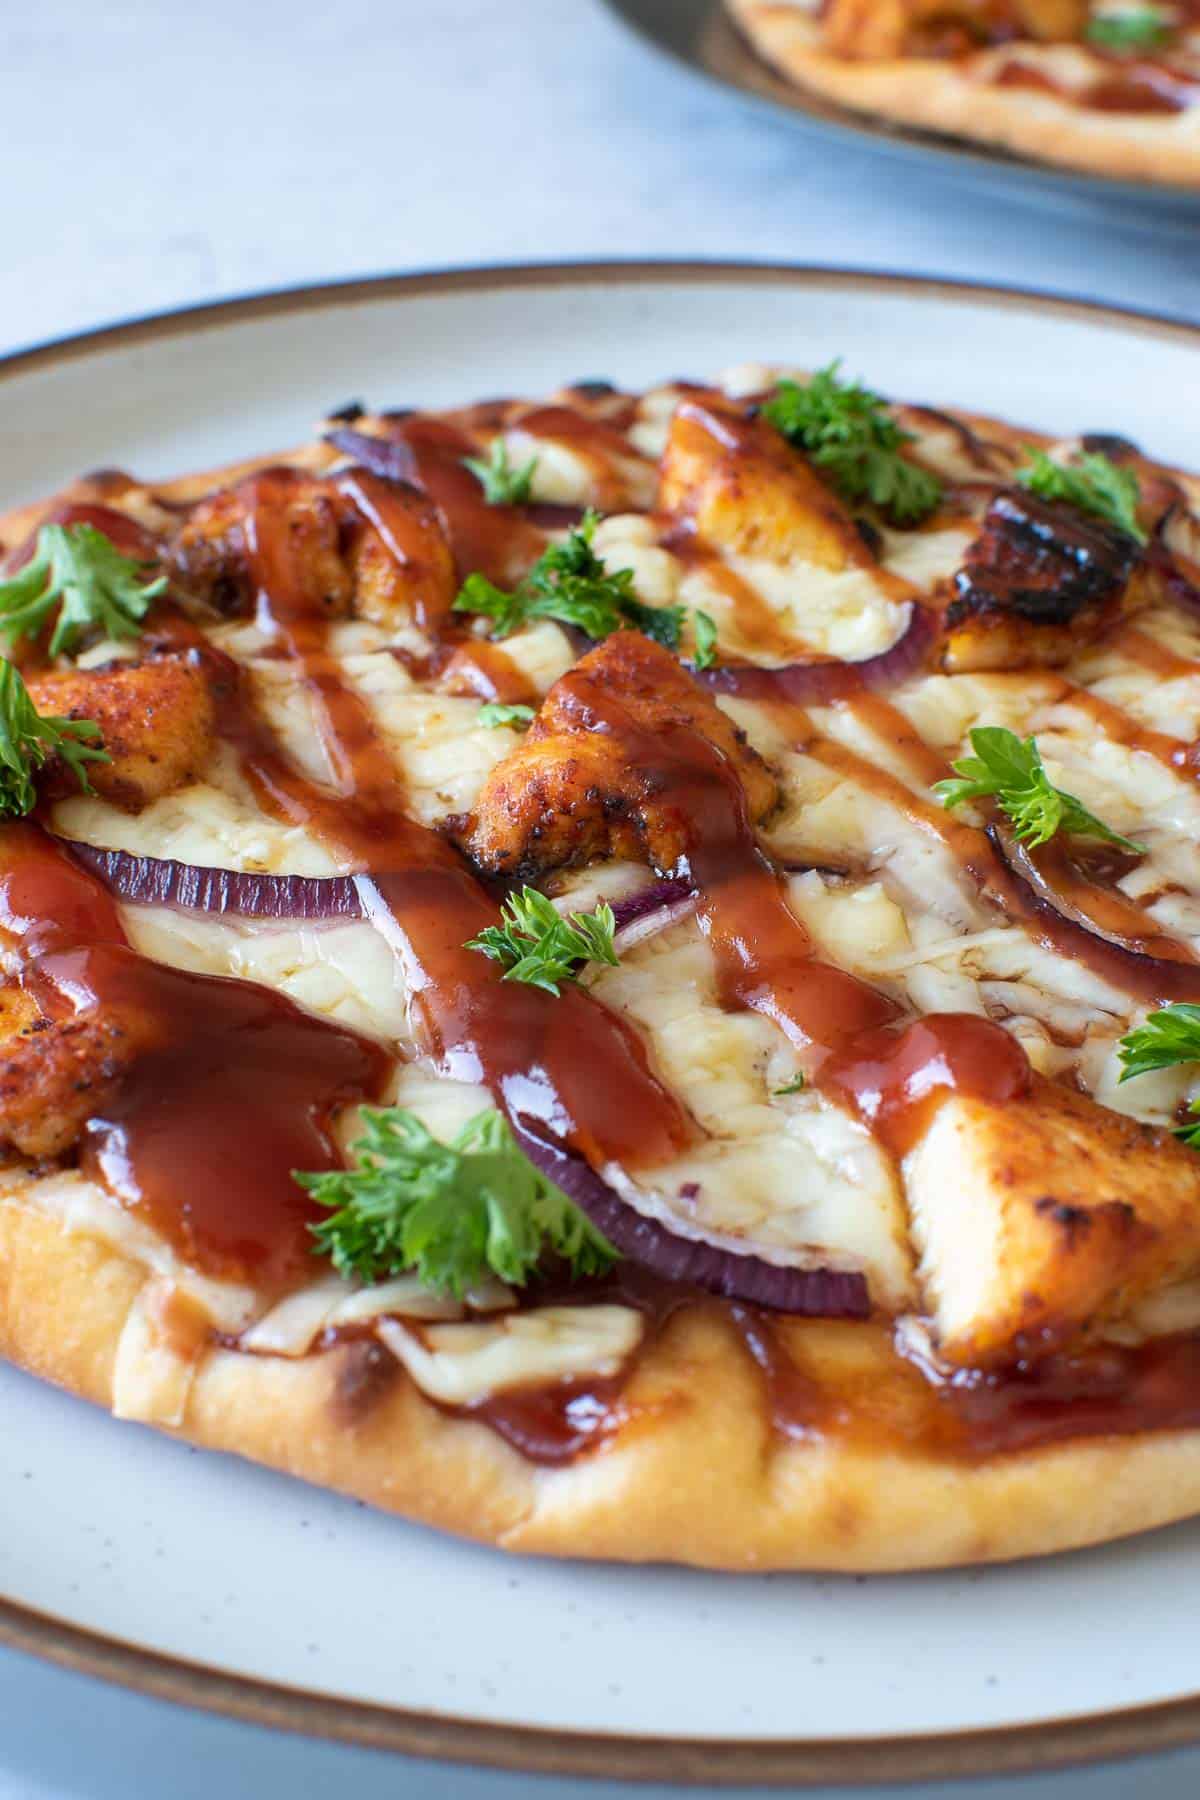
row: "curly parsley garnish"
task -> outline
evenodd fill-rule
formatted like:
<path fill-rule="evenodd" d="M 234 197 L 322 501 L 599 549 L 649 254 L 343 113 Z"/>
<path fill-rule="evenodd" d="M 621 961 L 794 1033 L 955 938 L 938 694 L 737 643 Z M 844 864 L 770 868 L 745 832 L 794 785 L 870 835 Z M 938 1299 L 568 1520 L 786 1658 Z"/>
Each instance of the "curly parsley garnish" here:
<path fill-rule="evenodd" d="M 536 455 L 516 470 L 510 464 L 507 446 L 503 438 L 496 438 L 492 443 L 488 458 L 462 458 L 464 465 L 474 474 L 484 490 L 484 497 L 487 505 L 523 505 L 530 500 L 533 480 L 538 462 Z"/>
<path fill-rule="evenodd" d="M 1172 1003 L 1147 1015 L 1142 1025 L 1125 1036 L 1120 1042 L 1120 1059 L 1123 1066 L 1120 1078 L 1122 1082 L 1151 1071 L 1183 1064 L 1200 1063 L 1200 1006 L 1184 1003 Z M 1191 1147 L 1200 1149 L 1200 1098 L 1190 1102 L 1189 1110 L 1196 1122 L 1176 1128 L 1175 1135 Z"/>
<path fill-rule="evenodd" d="M 911 463 L 902 455 L 902 446 L 914 439 L 889 415 L 881 398 L 857 382 L 843 381 L 839 376 L 840 358 L 803 383 L 783 378 L 760 410 L 765 419 L 809 456 L 847 502 L 869 499 L 898 526 L 917 524 L 934 511 L 942 499 L 942 482 L 933 474 Z"/>
<path fill-rule="evenodd" d="M 412 1113 L 398 1107 L 362 1108 L 364 1135 L 353 1147 L 354 1167 L 294 1177 L 332 1216 L 311 1227 L 319 1253 L 329 1255 L 340 1274 L 371 1283 L 412 1269 L 428 1288 L 458 1297 L 493 1274 L 513 1286 L 523 1286 L 546 1252 L 566 1261 L 575 1275 L 602 1274 L 618 1254 L 576 1205 L 522 1154 L 503 1115 L 493 1109 L 476 1114 L 448 1144 L 438 1141 Z"/>
<path fill-rule="evenodd" d="M 509 895 L 502 912 L 502 924 L 487 928 L 465 945 L 505 965 L 504 978 L 536 986 L 557 997 L 563 980 L 576 980 L 581 966 L 588 961 L 616 967 L 619 961 L 614 946 L 615 918 L 611 907 L 603 902 L 593 913 L 564 915 L 541 893 L 527 885 L 519 894 Z"/>
<path fill-rule="evenodd" d="M 1110 842 L 1135 854 L 1144 848 L 1109 829 L 1074 796 L 1053 786 L 1046 773 L 1034 737 L 1022 740 L 1008 728 L 978 727 L 969 732 L 974 755 L 957 760 L 952 765 L 959 779 L 947 779 L 934 784 L 933 791 L 948 809 L 978 797 L 994 797 L 1013 825 L 1016 838 L 1033 846 L 1045 844 L 1060 831 Z"/>
<path fill-rule="evenodd" d="M 123 555 L 103 532 L 88 524 L 67 525 L 49 524 L 39 530 L 33 558 L 14 574 L 0 582 L 0 631 L 12 642 L 21 637 L 35 638 L 57 606 L 58 615 L 49 646 L 51 656 L 70 651 L 86 628 L 97 627 L 105 637 L 119 640 L 137 636 L 150 603 L 168 586 L 165 575 L 146 582 L 147 566 Z"/>
<path fill-rule="evenodd" d="M 0 658 L 0 817 L 24 816 L 32 810 L 36 800 L 34 775 L 53 756 L 58 755 L 75 775 L 83 792 L 92 792 L 85 766 L 91 762 L 109 762 L 109 756 L 96 741 L 100 738 L 100 727 L 92 721 L 39 715 L 19 671 L 9 662 Z"/>
<path fill-rule="evenodd" d="M 1138 6 L 1124 11 L 1094 15 L 1089 20 L 1085 34 L 1088 41 L 1105 48 L 1140 50 L 1159 48 L 1170 39 L 1170 23 L 1156 7 Z"/>
<path fill-rule="evenodd" d="M 599 515 L 590 510 L 561 543 L 550 545 L 512 592 L 501 590 L 480 573 L 470 574 L 454 603 L 454 610 L 487 616 L 493 621 L 494 637 L 505 638 L 534 620 L 547 618 L 580 628 L 590 638 L 601 640 L 624 626 L 631 626 L 673 651 L 678 648 L 687 609 L 681 606 L 653 607 L 640 603 L 633 592 L 634 572 L 629 569 L 610 570 L 592 546 Z"/>
<path fill-rule="evenodd" d="M 535 709 L 530 705 L 519 703 L 488 702 L 480 707 L 477 716 L 477 722 L 480 726 L 495 728 L 504 726 L 520 729 L 528 726 L 535 717 Z"/>
<path fill-rule="evenodd" d="M 1043 451 L 1029 449 L 1029 464 L 1017 472 L 1016 480 L 1041 498 L 1067 502 L 1084 511 L 1105 519 L 1142 544 L 1147 541 L 1147 534 L 1136 516 L 1141 487 L 1134 471 L 1115 464 L 1104 454 L 1083 453 L 1075 463 L 1060 464 Z"/>

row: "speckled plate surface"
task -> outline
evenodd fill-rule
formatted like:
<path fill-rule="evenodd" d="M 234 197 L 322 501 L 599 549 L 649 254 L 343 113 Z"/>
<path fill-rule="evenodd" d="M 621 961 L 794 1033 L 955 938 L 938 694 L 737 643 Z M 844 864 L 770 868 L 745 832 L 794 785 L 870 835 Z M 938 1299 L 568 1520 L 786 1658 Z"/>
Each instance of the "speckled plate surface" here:
<path fill-rule="evenodd" d="M 1014 155 L 908 127 L 871 119 L 797 87 L 759 58 L 730 20 L 721 0 L 605 0 L 612 11 L 649 44 L 703 76 L 733 90 L 742 101 L 777 118 L 800 133 L 814 159 L 854 147 L 886 157 L 894 163 L 914 163 L 976 187 L 981 194 L 1061 209 L 1082 210 L 1163 229 L 1194 233 L 1200 223 L 1200 192 L 1056 169 Z"/>
<path fill-rule="evenodd" d="M 903 1579 L 753 1577 L 522 1562 L 430 1534 L 229 1459 L 197 1454 L 0 1368 L 5 1451 L 0 1463 L 0 1638 L 85 1670 L 239 1716 L 358 1741 L 518 1768 L 745 1783 L 899 1779 L 1020 1769 L 1200 1740 L 1193 1613 L 1200 1568 L 1200 1523 L 1044 1564 Z M 713 265 L 620 265 L 400 278 L 249 300 L 118 328 L 22 355 L 0 366 L 0 402 L 14 429 L 0 443 L 0 508 L 54 486 L 79 468 L 122 462 L 151 477 L 298 440 L 322 411 L 361 394 L 379 404 L 449 403 L 500 390 L 535 393 L 564 379 L 604 375 L 632 385 L 752 358 L 819 364 L 836 354 L 884 390 L 999 412 L 1044 427 L 1123 430 L 1169 461 L 1200 461 L 1193 416 L 1176 402 L 1199 385 L 1200 331 L 1078 304 L 911 280 Z"/>

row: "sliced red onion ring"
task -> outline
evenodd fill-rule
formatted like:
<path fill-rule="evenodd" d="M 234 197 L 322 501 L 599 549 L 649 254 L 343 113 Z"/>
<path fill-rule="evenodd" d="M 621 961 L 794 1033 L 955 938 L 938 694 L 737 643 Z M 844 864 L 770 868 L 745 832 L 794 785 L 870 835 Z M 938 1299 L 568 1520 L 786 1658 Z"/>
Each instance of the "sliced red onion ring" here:
<path fill-rule="evenodd" d="M 823 705 L 847 698 L 863 688 L 886 689 L 894 687 L 921 668 L 938 631 L 935 615 L 925 608 L 914 604 L 907 628 L 888 650 L 859 662 L 829 661 L 766 667 L 755 665 L 727 665 L 705 670 L 692 670 L 695 679 L 715 691 L 753 700 L 781 699 L 800 705 Z"/>
<path fill-rule="evenodd" d="M 614 943 L 618 954 L 651 936 L 656 935 L 692 912 L 697 904 L 698 894 L 685 879 L 659 880 L 650 887 L 612 903 L 615 925 Z"/>
<path fill-rule="evenodd" d="M 1055 947 L 1075 957 L 1103 979 L 1141 999 L 1154 1002 L 1185 1001 L 1200 1004 L 1200 965 L 1155 956 L 1124 941 L 1104 934 L 1079 908 L 1073 906 L 1048 883 L 1025 847 L 992 825 L 987 834 L 1010 880 L 1016 905 L 1028 917 L 1039 918 L 1054 926 Z"/>
<path fill-rule="evenodd" d="M 584 1161 L 547 1142 L 513 1118 L 513 1133 L 526 1155 L 578 1205 L 623 1255 L 670 1281 L 693 1285 L 715 1294 L 798 1315 L 863 1319 L 871 1310 L 866 1281 L 862 1274 L 825 1268 L 806 1269 L 774 1264 L 753 1255 L 736 1253 L 678 1235 L 624 1202 Z"/>
<path fill-rule="evenodd" d="M 621 932 L 645 918 L 693 897 L 694 890 L 685 879 L 668 879 L 659 881 L 647 888 L 611 902 L 617 931 Z"/>
<path fill-rule="evenodd" d="M 324 920 L 364 916 L 353 876 L 325 878 L 228 870 L 102 848 L 71 840 L 61 840 L 72 855 L 121 899 L 138 904 L 167 905 L 198 912 L 276 920 Z"/>
<path fill-rule="evenodd" d="M 401 481 L 419 486 L 417 463 L 413 450 L 406 440 L 387 438 L 345 427 L 325 433 L 325 441 L 354 459 L 372 473 L 385 479 Z"/>

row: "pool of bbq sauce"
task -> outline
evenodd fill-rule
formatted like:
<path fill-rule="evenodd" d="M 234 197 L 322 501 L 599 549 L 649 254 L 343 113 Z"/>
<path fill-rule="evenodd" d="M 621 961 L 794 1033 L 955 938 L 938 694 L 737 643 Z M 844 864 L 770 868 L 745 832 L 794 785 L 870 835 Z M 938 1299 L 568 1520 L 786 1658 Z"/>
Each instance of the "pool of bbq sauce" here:
<path fill-rule="evenodd" d="M 330 1130 L 341 1107 L 379 1096 L 390 1058 L 375 1044 L 300 1009 L 283 996 L 251 983 L 191 973 L 155 963 L 132 950 L 111 895 L 33 823 L 8 824 L 0 836 L 0 931 L 20 956 L 19 981 L 44 1016 L 70 1030 L 99 1020 L 119 1057 L 123 1041 L 136 1053 L 114 1093 L 102 1082 L 79 1144 L 78 1166 L 167 1239 L 188 1264 L 218 1279 L 251 1280 L 269 1296 L 299 1283 L 313 1266 L 310 1227 L 322 1213 L 291 1177 L 296 1168 L 318 1172 L 342 1166 Z"/>

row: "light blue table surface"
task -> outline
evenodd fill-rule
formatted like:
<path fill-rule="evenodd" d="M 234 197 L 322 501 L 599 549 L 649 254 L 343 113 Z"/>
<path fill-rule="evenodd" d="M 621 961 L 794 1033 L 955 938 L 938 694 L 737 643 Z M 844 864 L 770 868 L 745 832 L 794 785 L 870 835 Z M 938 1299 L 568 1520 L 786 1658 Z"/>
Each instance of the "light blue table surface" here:
<path fill-rule="evenodd" d="M 307 1800 L 308 1796 L 339 1796 L 339 1800 L 576 1800 L 662 1800 L 683 1789 L 566 1781 L 415 1762 L 272 1733 L 168 1706 L 0 1652 L 0 1800 L 203 1800 Z M 936 1794 L 936 1800 L 1096 1800 L 1196 1800 L 1198 1763 L 1189 1754 L 1097 1769 L 1069 1771 L 1045 1780 L 958 1782 L 935 1789 L 856 1789 L 857 1794 L 877 1798 Z M 767 1795 L 767 1789 L 706 1790 L 740 1800 Z M 811 1800 L 833 1800 L 837 1790 L 824 1789 Z"/>
<path fill-rule="evenodd" d="M 808 154 L 794 135 L 644 54 L 592 0 L 345 0 L 214 0 L 186 9 L 160 0 L 45 0 L 5 10 L 0 58 L 5 253 L 0 260 L 0 352 L 103 321 L 254 289 L 411 267 L 600 256 L 737 256 L 942 274 L 1051 289 L 1200 318 L 1200 245 L 1099 211 L 1059 215 L 996 202 L 859 152 Z M 169 1707 L 0 1652 L 0 1800 L 250 1799 L 342 1793 L 357 1800 L 511 1800 L 657 1792 L 438 1768 L 286 1737 Z M 988 1782 L 938 1789 L 940 1800 L 1189 1800 L 1200 1788 L 1200 1754 L 1020 1783 Z"/>

